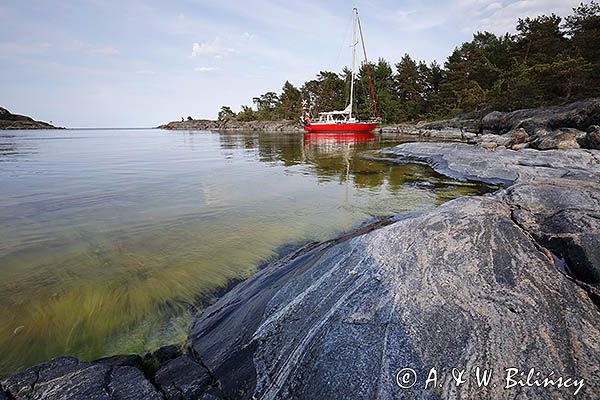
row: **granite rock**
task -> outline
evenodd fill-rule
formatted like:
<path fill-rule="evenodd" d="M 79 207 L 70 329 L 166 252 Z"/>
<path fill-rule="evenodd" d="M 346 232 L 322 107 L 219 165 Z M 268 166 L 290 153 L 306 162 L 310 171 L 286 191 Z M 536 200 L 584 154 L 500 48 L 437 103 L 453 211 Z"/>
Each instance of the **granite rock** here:
<path fill-rule="evenodd" d="M 46 363 L 38 365 L 0 381 L 1 386 L 14 400 L 77 400 L 81 399 L 96 400 L 159 400 L 164 398 L 144 376 L 137 367 L 142 360 L 137 356 L 120 356 L 102 359 L 95 362 L 83 362 L 71 357 L 58 357 Z"/>
<path fill-rule="evenodd" d="M 174 130 L 208 130 L 231 131 L 253 131 L 276 132 L 302 132 L 304 127 L 298 122 L 289 120 L 273 121 L 251 121 L 247 122 L 237 121 L 232 119 L 223 121 L 201 119 L 196 120 L 173 121 L 158 127 L 159 129 Z"/>

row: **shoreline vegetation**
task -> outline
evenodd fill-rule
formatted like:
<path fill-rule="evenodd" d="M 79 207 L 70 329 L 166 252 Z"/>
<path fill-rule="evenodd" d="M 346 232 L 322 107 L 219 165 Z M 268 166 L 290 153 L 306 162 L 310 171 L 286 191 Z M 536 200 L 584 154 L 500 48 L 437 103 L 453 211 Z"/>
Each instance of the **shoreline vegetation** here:
<path fill-rule="evenodd" d="M 511 112 L 502 112 L 487 110 L 482 112 L 466 114 L 451 119 L 413 124 L 408 123 L 384 126 L 376 130 L 381 133 L 398 134 L 438 140 L 463 141 L 476 144 L 489 150 L 508 148 L 516 151 L 529 147 L 542 150 L 583 148 L 592 149 L 600 149 L 600 98 L 591 98 L 559 106 L 519 110 Z M 221 121 L 215 120 L 191 120 L 173 121 L 158 127 L 159 129 L 174 130 L 260 131 L 267 132 L 302 132 L 304 128 L 298 123 L 290 120 L 272 121 L 251 121 L 247 122 L 230 119 Z"/>
<path fill-rule="evenodd" d="M 489 32 L 476 32 L 473 39 L 458 46 L 443 63 L 418 61 L 406 54 L 394 65 L 383 58 L 369 64 L 374 84 L 374 91 L 383 124 L 412 123 L 452 118 L 464 114 L 495 111 L 509 112 L 514 110 L 562 105 L 598 95 L 600 84 L 600 23 L 600 5 L 595 1 L 579 4 L 565 19 L 554 14 L 518 19 L 516 33 L 499 36 Z M 223 123 L 233 120 L 242 123 L 285 120 L 298 121 L 304 110 L 308 110 L 313 116 L 320 112 L 345 109 L 349 96 L 350 69 L 346 68 L 342 72 L 320 71 L 315 78 L 297 87 L 288 81 L 283 84 L 281 93 L 269 91 L 252 99 L 253 106 L 243 105 L 238 113 L 226 105 L 219 111 L 217 120 Z M 363 63 L 355 79 L 356 95 L 355 112 L 360 117 L 365 118 L 373 115 L 367 72 L 367 66 Z"/>

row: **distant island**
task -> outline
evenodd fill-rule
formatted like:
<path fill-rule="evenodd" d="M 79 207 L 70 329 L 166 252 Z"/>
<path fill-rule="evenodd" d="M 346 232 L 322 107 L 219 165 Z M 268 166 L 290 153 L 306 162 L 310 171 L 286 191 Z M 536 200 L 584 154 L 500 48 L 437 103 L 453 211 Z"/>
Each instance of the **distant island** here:
<path fill-rule="evenodd" d="M 35 120 L 30 117 L 16 114 L 12 114 L 11 112 L 4 108 L 0 107 L 0 130 L 15 130 L 38 129 L 63 129 L 42 121 Z"/>

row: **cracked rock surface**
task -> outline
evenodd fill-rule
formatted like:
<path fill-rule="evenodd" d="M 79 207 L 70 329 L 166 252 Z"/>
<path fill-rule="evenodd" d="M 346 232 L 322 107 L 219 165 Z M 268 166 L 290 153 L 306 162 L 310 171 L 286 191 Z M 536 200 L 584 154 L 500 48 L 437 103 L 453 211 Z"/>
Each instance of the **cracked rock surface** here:
<path fill-rule="evenodd" d="M 506 368 L 516 368 L 527 373 L 532 367 L 544 377 L 551 375 L 585 380 L 577 398 L 592 399 L 600 392 L 600 303 L 599 288 L 600 152 L 592 150 L 500 150 L 493 152 L 462 143 L 405 143 L 387 152 L 391 161 L 428 163 L 437 171 L 452 177 L 504 184 L 504 188 L 491 195 L 459 198 L 424 213 L 407 215 L 329 242 L 308 246 L 294 254 L 274 262 L 227 293 L 194 321 L 187 352 L 171 352 L 147 380 L 132 360 L 83 363 L 71 358 L 60 358 L 1 381 L 3 389 L 15 398 L 71 399 L 71 393 L 85 393 L 85 398 L 250 399 L 545 399 L 571 398 L 575 388 L 514 387 L 505 390 L 502 379 Z M 476 368 L 493 369 L 492 385 L 479 388 L 473 378 L 457 388 L 451 380 L 451 368 L 465 369 L 470 374 Z M 402 390 L 396 383 L 396 373 L 407 366 L 414 369 L 418 378 L 415 387 Z M 423 387 L 429 369 L 438 368 L 438 386 Z"/>
<path fill-rule="evenodd" d="M 144 376 L 137 366 L 141 359 L 136 356 L 119 356 L 90 362 L 82 362 L 72 357 L 58 357 L 46 363 L 35 366 L 1 381 L 2 387 L 8 392 L 9 398 L 20 400 L 40 400 L 44 399 L 77 400 L 83 399 L 96 400 L 125 399 L 138 400 L 159 400 L 164 398 Z"/>

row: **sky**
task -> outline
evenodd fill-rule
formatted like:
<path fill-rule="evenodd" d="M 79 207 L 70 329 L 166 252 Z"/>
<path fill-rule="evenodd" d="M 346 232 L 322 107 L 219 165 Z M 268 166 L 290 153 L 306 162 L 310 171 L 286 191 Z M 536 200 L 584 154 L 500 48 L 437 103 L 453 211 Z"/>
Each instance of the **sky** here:
<path fill-rule="evenodd" d="M 54 1 L 3 0 L 0 4 L 0 106 L 13 112 L 67 127 L 150 127 L 189 116 L 214 119 L 221 105 L 227 105 L 237 112 L 242 104 L 252 105 L 252 98 L 268 91 L 279 92 L 286 79 L 298 87 L 321 70 L 339 71 L 351 62 L 350 47 L 352 6 L 358 6 L 369 59 L 383 57 L 395 65 L 406 52 L 418 60 L 443 62 L 456 46 L 471 39 L 474 32 L 485 30 L 499 34 L 513 32 L 518 18 L 553 13 L 565 16 L 582 0 L 469 0 L 447 1 L 386 0 L 342 1 L 207 0 L 161 1 L 70 0 Z"/>

